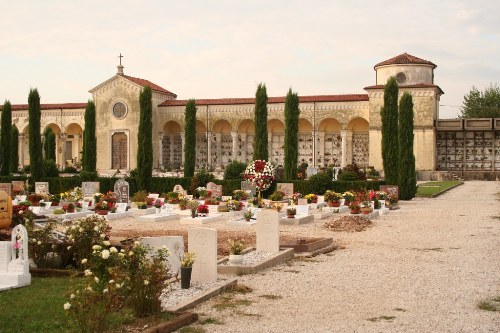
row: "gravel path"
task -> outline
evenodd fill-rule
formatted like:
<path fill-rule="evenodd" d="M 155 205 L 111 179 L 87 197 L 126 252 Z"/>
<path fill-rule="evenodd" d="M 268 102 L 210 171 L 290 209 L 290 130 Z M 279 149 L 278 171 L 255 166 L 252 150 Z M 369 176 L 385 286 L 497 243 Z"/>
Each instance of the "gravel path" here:
<path fill-rule="evenodd" d="M 500 195 L 500 183 L 471 181 L 435 199 L 417 198 L 409 202 L 401 202 L 402 209 L 377 218 L 373 227 L 361 233 L 336 233 L 321 228 L 322 220 L 309 225 L 282 228 L 282 233 L 312 236 L 331 235 L 347 248 L 307 260 L 295 260 L 257 274 L 238 277 L 239 282 L 253 288 L 253 293 L 232 295 L 235 300 L 249 300 L 229 309 L 217 310 L 213 306 L 229 296 L 224 294 L 197 306 L 194 311 L 200 314 L 200 319 L 215 318 L 224 324 L 209 324 L 201 326 L 209 332 L 500 332 L 500 314 L 477 309 L 478 300 L 500 296 Z"/>

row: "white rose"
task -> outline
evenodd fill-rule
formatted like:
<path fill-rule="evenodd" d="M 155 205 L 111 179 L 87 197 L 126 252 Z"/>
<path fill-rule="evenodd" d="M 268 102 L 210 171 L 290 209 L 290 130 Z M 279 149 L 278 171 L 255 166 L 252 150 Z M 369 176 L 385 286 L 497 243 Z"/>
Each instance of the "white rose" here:
<path fill-rule="evenodd" d="M 108 290 L 106 287 L 104 290 L 103 288 L 103 293 L 107 293 L 108 291 Z"/>
<path fill-rule="evenodd" d="M 100 250 L 102 247 L 99 245 L 93 245 L 92 249 L 95 250 Z"/>
<path fill-rule="evenodd" d="M 140 245 L 140 242 L 139 241 L 135 241 L 134 244 L 136 245 Z"/>
<path fill-rule="evenodd" d="M 83 232 L 85 230 L 83 228 L 79 228 L 79 232 Z"/>
<path fill-rule="evenodd" d="M 71 294 L 70 297 L 72 299 L 76 298 L 75 297 L 75 294 Z"/>
<path fill-rule="evenodd" d="M 118 253 L 118 250 L 114 247 L 112 247 L 108 250 L 112 253 Z"/>
<path fill-rule="evenodd" d="M 68 245 L 67 250 L 70 250 L 72 247 L 73 246 L 69 246 Z"/>
<path fill-rule="evenodd" d="M 128 255 L 131 256 L 135 255 L 134 254 L 134 252 L 133 251 L 129 251 Z"/>
<path fill-rule="evenodd" d="M 107 250 L 103 250 L 101 254 L 101 257 L 104 259 L 108 259 L 110 255 L 110 252 Z"/>
<path fill-rule="evenodd" d="M 148 280 L 144 280 L 144 285 L 149 285 L 149 281 Z"/>
<path fill-rule="evenodd" d="M 105 238 L 107 236 L 103 233 L 101 233 L 100 236 L 101 238 Z"/>
<path fill-rule="evenodd" d="M 125 255 L 124 253 L 119 253 L 119 255 L 122 259 Z"/>
<path fill-rule="evenodd" d="M 43 242 L 39 241 L 38 240 L 37 245 L 41 245 L 42 243 Z"/>
<path fill-rule="evenodd" d="M 85 289 L 92 292 L 93 291 L 92 287 L 89 286 Z"/>
<path fill-rule="evenodd" d="M 86 264 L 88 260 L 85 258 L 81 260 L 82 265 L 83 264 Z"/>
<path fill-rule="evenodd" d="M 64 310 L 69 310 L 71 308 L 71 304 L 68 302 L 67 301 L 64 305 Z"/>
<path fill-rule="evenodd" d="M 115 283 L 115 282 L 112 278 L 109 282 L 109 284 L 111 284 Z"/>
<path fill-rule="evenodd" d="M 100 278 L 96 277 L 94 278 L 96 283 L 99 283 L 99 279 Z"/>
<path fill-rule="evenodd" d="M 103 241 L 103 244 L 106 246 L 110 246 L 110 242 L 108 241 Z"/>
<path fill-rule="evenodd" d="M 98 226 L 95 226 L 94 228 L 94 232 L 95 230 L 96 232 L 100 230 L 99 229 Z"/>
<path fill-rule="evenodd" d="M 88 269 L 84 271 L 84 275 L 87 276 L 93 275 L 92 274 L 92 273 L 90 269 Z"/>

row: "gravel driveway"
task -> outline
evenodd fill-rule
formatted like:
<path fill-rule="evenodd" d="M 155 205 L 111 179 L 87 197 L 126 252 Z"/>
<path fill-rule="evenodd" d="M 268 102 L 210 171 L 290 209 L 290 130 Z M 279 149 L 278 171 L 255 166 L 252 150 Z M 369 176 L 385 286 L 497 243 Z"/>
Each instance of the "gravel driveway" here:
<path fill-rule="evenodd" d="M 200 320 L 223 322 L 218 324 L 195 325 L 209 332 L 500 332 L 500 313 L 481 310 L 476 307 L 480 300 L 500 296 L 500 183 L 471 181 L 434 199 L 417 198 L 400 204 L 402 209 L 376 219 L 374 227 L 359 233 L 337 233 L 322 230 L 318 227 L 299 226 L 283 230 L 288 233 L 307 234 L 317 231 L 321 236 L 328 234 L 347 248 L 306 260 L 296 260 L 267 270 L 258 274 L 238 277 L 240 283 L 252 288 L 253 292 L 247 294 L 221 295 L 198 306 L 193 310 L 200 314 Z M 233 302 L 235 306 L 220 310 L 212 307 L 225 300 L 225 304 Z"/>

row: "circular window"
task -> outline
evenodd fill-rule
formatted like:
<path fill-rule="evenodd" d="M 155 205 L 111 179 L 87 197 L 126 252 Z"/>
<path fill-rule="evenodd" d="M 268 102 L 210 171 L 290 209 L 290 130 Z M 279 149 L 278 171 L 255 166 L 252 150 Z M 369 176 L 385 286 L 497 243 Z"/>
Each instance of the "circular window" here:
<path fill-rule="evenodd" d="M 118 102 L 114 104 L 112 111 L 113 114 L 116 118 L 121 119 L 125 117 L 127 113 L 127 108 L 125 104 L 121 102 Z"/>
<path fill-rule="evenodd" d="M 406 82 L 406 76 L 403 72 L 399 72 L 396 76 L 396 81 L 400 84 L 402 84 Z"/>

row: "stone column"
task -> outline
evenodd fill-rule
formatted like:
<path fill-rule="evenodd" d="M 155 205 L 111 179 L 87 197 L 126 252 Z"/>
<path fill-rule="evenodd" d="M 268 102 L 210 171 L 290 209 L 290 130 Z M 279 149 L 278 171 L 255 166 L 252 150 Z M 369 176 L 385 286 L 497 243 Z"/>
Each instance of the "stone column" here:
<path fill-rule="evenodd" d="M 24 133 L 19 133 L 18 139 L 19 143 L 20 151 L 20 164 L 21 168 L 24 168 L 24 150 L 25 146 L 24 137 L 25 136 Z"/>
<path fill-rule="evenodd" d="M 159 149 L 158 156 L 159 164 L 158 162 L 159 169 L 163 169 L 164 168 L 163 161 L 163 134 L 161 131 L 158 136 L 158 145 Z"/>
<path fill-rule="evenodd" d="M 237 154 L 238 147 L 237 143 L 238 137 L 238 133 L 236 132 L 231 132 L 232 142 L 232 160 L 234 161 L 239 160 Z"/>
<path fill-rule="evenodd" d="M 268 160 L 271 161 L 272 161 L 273 153 L 272 147 L 273 139 L 273 134 L 272 132 L 268 132 Z M 254 148 L 255 150 L 255 147 Z"/>
<path fill-rule="evenodd" d="M 347 131 L 345 130 L 341 130 L 341 150 L 342 154 L 341 161 L 341 167 L 344 168 L 347 164 Z"/>
<path fill-rule="evenodd" d="M 174 159 L 175 139 L 175 134 L 171 134 L 169 135 L 170 145 L 170 157 L 169 155 L 170 164 L 173 164 Z"/>
<path fill-rule="evenodd" d="M 63 170 L 65 168 L 66 164 L 66 155 L 65 157 L 66 151 L 66 144 L 65 146 L 67 136 L 66 133 L 61 133 L 60 135 L 62 152 L 61 159 L 61 170 Z"/>
<path fill-rule="evenodd" d="M 352 164 L 354 160 L 353 151 L 353 132 L 351 131 L 347 131 L 347 150 L 347 156 L 346 165 L 351 164 Z"/>
<path fill-rule="evenodd" d="M 184 132 L 182 132 L 180 133 L 181 137 L 181 152 L 182 158 L 181 156 L 182 164 L 184 167 L 185 159 L 184 149 L 185 143 L 185 139 Z M 197 142 L 197 137 L 195 134 L 195 139 Z M 196 141 L 195 143 L 195 148 L 196 146 Z M 196 149 L 195 150 L 196 152 Z"/>
<path fill-rule="evenodd" d="M 319 156 L 321 156 L 322 163 L 323 167 L 324 167 L 328 166 L 325 163 L 325 132 L 319 132 L 317 133 L 319 140 L 319 146 L 316 150 L 319 148 Z"/>
<path fill-rule="evenodd" d="M 245 163 L 247 162 L 247 145 L 246 138 L 247 140 L 247 135 L 246 133 L 242 133 L 241 135 L 240 133 L 242 149 L 241 153 L 242 153 L 241 157 L 241 161 Z"/>
<path fill-rule="evenodd" d="M 81 161 L 80 154 L 80 144 L 82 136 L 83 135 L 76 135 L 75 137 L 76 147 L 76 151 L 77 149 L 76 155 L 77 161 Z"/>
<path fill-rule="evenodd" d="M 215 133 L 216 143 L 216 150 L 217 162 L 217 166 L 220 168 L 222 165 L 222 133 Z"/>
<path fill-rule="evenodd" d="M 207 159 L 206 161 L 207 169 L 210 169 L 211 163 L 211 155 L 212 137 L 212 133 L 210 132 L 206 132 L 207 142 Z"/>

